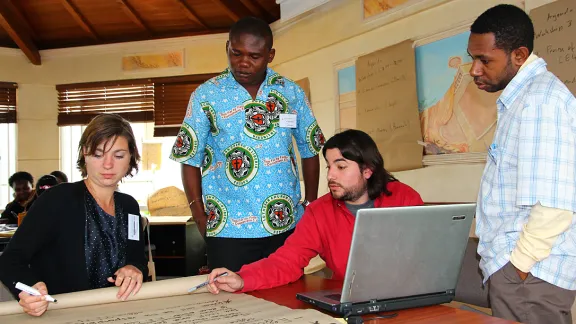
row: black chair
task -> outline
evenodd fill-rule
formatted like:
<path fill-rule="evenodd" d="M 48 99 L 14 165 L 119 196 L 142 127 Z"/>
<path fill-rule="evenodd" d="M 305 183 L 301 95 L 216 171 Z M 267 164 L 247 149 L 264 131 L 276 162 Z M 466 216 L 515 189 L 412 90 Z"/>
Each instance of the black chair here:
<path fill-rule="evenodd" d="M 481 307 L 486 308 L 490 308 L 488 293 L 488 285 L 484 286 L 482 282 L 483 278 L 482 273 L 479 267 L 480 257 L 477 253 L 478 243 L 478 238 L 469 237 L 460 275 L 458 281 L 456 289 L 455 301 Z"/>

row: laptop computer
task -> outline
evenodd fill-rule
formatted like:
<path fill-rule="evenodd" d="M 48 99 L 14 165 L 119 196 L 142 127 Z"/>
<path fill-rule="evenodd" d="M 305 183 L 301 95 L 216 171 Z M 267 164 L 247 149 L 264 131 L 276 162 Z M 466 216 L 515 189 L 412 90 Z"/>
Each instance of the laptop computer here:
<path fill-rule="evenodd" d="M 455 290 L 476 208 L 476 204 L 452 204 L 446 205 L 361 209 L 357 214 L 343 288 L 337 291 L 322 291 L 298 293 L 296 298 L 333 313 L 349 316 L 440 304 L 452 301 L 455 295 Z"/>

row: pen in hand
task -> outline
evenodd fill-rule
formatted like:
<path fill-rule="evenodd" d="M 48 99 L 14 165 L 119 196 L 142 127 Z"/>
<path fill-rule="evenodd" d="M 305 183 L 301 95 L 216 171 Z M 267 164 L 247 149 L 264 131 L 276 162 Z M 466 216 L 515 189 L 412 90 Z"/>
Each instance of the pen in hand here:
<path fill-rule="evenodd" d="M 199 289 L 203 287 L 204 287 L 210 283 L 209 281 L 206 281 L 194 287 L 189 289 L 188 291 L 189 293 Z M 228 272 L 223 272 L 215 277 L 214 280 L 219 277 L 228 275 Z"/>
<path fill-rule="evenodd" d="M 20 282 L 18 282 L 15 286 L 15 288 L 25 292 L 31 295 L 36 296 L 42 296 L 42 294 L 37 290 Z M 44 295 L 44 296 L 47 301 L 56 303 L 58 301 L 55 299 L 47 294 L 48 295 Z"/>

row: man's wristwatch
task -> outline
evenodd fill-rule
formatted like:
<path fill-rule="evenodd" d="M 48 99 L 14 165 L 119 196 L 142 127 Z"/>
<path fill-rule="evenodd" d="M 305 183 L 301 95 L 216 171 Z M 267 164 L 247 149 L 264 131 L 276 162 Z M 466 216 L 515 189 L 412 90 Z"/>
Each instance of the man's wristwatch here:
<path fill-rule="evenodd" d="M 305 208 L 309 206 L 310 204 L 310 202 L 309 201 L 305 199 L 305 200 L 302 201 L 303 208 L 304 206 Z"/>

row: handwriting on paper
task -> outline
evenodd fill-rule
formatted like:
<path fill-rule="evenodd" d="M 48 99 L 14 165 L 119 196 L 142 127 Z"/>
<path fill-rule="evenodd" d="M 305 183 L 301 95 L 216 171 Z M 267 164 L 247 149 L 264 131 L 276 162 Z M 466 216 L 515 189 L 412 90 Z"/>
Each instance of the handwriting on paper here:
<path fill-rule="evenodd" d="M 405 73 L 400 75 L 394 75 L 388 78 L 384 78 L 380 80 L 378 80 L 375 84 L 367 86 L 360 85 L 358 91 L 358 93 L 364 93 L 373 91 L 385 88 L 398 82 L 405 81 L 406 81 L 406 77 Z"/>
<path fill-rule="evenodd" d="M 533 9 L 530 14 L 534 24 L 535 32 L 534 53 L 544 59 L 547 63 L 548 70 L 555 74 L 571 90 L 573 94 L 576 94 L 576 40 L 574 36 L 576 33 L 576 1 L 572 0 L 559 0 L 552 3 Z"/>
<path fill-rule="evenodd" d="M 65 324 L 93 324 L 116 323 L 143 324 L 148 324 L 159 323 L 166 324 L 189 323 L 207 323 L 215 320 L 248 317 L 249 314 L 229 306 L 231 301 L 220 301 L 217 300 L 188 305 L 180 305 L 157 310 L 153 310 L 134 312 L 104 316 L 100 316 L 89 319 L 84 319 L 68 322 Z"/>
<path fill-rule="evenodd" d="M 559 11 L 555 8 L 551 10 L 553 12 L 546 12 L 546 23 L 543 27 L 536 29 L 535 35 L 535 39 L 552 35 L 552 34 L 560 32 L 567 31 L 574 28 L 574 22 L 572 18 L 574 12 L 574 8 L 566 7 L 562 6 L 562 10 L 558 12 Z"/>
<path fill-rule="evenodd" d="M 422 139 L 420 127 L 416 89 L 415 61 L 412 41 L 406 41 L 357 58 L 356 67 L 356 78 L 357 82 L 356 99 L 356 127 L 372 136 L 379 148 L 389 171 L 402 171 L 422 167 L 422 147 L 416 143 Z M 402 152 L 401 156 L 395 152 Z"/>
<path fill-rule="evenodd" d="M 361 107 L 357 108 L 358 110 L 358 114 L 370 113 L 372 112 L 390 108 L 394 108 L 398 105 L 398 101 L 396 100 L 384 100 L 382 101 L 377 103 L 372 106 L 365 107 Z"/>
<path fill-rule="evenodd" d="M 110 305 L 106 311 L 95 308 L 86 312 L 94 314 L 90 316 L 78 317 L 73 320 L 58 321 L 58 323 L 71 324 L 175 324 L 183 323 L 196 324 L 222 323 L 241 324 L 247 323 L 254 324 L 279 324 L 302 323 L 335 324 L 334 318 L 312 310 L 294 310 L 246 295 L 215 296 L 208 294 L 203 295 L 172 297 L 155 300 L 136 301 L 127 304 L 132 306 L 130 310 L 120 311 L 123 309 L 121 304 Z"/>
<path fill-rule="evenodd" d="M 371 128 L 366 130 L 366 134 L 367 133 L 372 136 L 375 136 L 380 133 L 384 133 L 389 134 L 398 131 L 404 130 L 410 128 L 410 121 L 406 119 L 398 121 L 393 121 L 391 122 L 378 127 Z"/>

